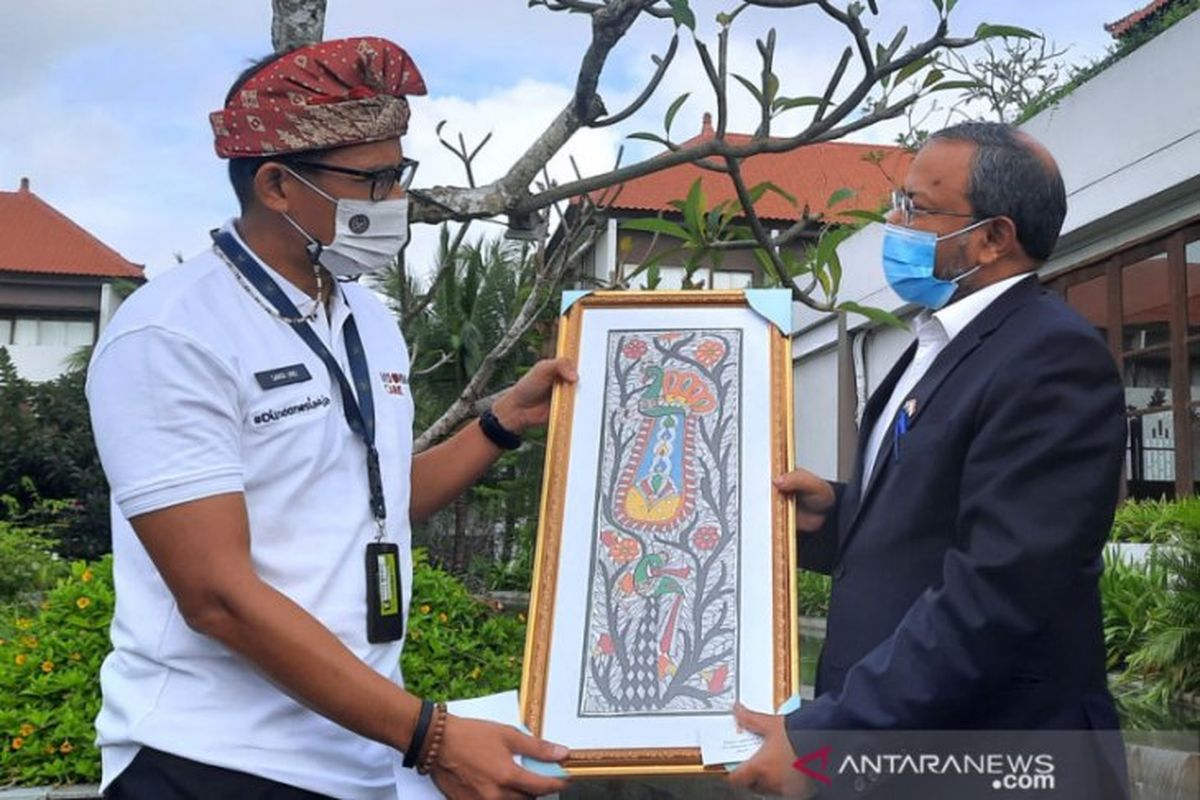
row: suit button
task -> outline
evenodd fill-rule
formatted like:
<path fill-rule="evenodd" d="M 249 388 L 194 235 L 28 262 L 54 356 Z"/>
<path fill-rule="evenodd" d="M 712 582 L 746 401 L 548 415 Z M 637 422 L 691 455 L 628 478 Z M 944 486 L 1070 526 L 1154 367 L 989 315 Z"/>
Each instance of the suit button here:
<path fill-rule="evenodd" d="M 832 578 L 835 580 L 841 580 L 845 574 L 846 570 L 845 566 L 843 562 L 839 562 L 832 572 Z"/>

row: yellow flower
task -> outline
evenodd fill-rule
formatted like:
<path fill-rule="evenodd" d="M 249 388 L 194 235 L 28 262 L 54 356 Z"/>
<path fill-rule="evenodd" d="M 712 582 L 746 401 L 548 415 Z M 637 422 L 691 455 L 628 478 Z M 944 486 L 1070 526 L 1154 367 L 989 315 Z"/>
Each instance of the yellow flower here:
<path fill-rule="evenodd" d="M 520 622 L 526 622 L 526 615 L 523 613 L 518 613 L 517 617 Z"/>
<path fill-rule="evenodd" d="M 43 749 L 45 754 L 52 755 L 57 751 L 53 744 L 46 744 Z"/>
<path fill-rule="evenodd" d="M 24 744 L 24 739 L 21 737 L 14 737 L 11 742 L 11 750 L 18 750 L 22 748 Z"/>
<path fill-rule="evenodd" d="M 31 723 L 26 723 L 21 725 L 19 730 L 20 736 L 24 737 L 28 737 L 34 733 L 36 729 Z"/>
<path fill-rule="evenodd" d="M 86 609 L 91 603 L 91 599 L 85 596 L 82 596 L 77 599 L 76 604 L 79 609 Z"/>
<path fill-rule="evenodd" d="M 43 672 L 48 674 L 54 670 L 55 666 L 53 662 L 49 660 L 45 660 L 41 665 L 41 669 Z"/>
<path fill-rule="evenodd" d="M 479 666 L 476 666 L 470 673 L 470 677 L 474 680 L 478 680 L 483 672 Z"/>
<path fill-rule="evenodd" d="M 23 666 L 27 661 L 27 657 L 24 653 L 16 655 L 14 660 L 17 666 Z"/>
<path fill-rule="evenodd" d="M 64 740 L 64 742 L 58 748 L 60 753 L 65 754 L 71 753 L 74 748 L 72 744 L 68 740 Z"/>
<path fill-rule="evenodd" d="M 440 612 L 438 616 L 439 621 L 444 624 L 448 622 L 448 617 L 446 613 Z"/>
<path fill-rule="evenodd" d="M 28 629 L 32 624 L 31 620 L 24 618 L 18 618 L 15 623 L 17 627 L 22 630 Z"/>
<path fill-rule="evenodd" d="M 76 662 L 80 661 L 82 657 L 80 652 L 72 652 L 68 657 L 69 661 Z"/>
<path fill-rule="evenodd" d="M 29 649 L 35 648 L 38 644 L 37 636 L 27 635 L 22 637 L 21 642 L 22 646 Z"/>
<path fill-rule="evenodd" d="M 84 570 L 80 577 L 81 581 L 86 582 L 90 582 L 94 577 L 93 573 L 90 568 Z"/>
<path fill-rule="evenodd" d="M 422 614 L 426 614 L 430 613 L 431 609 L 430 605 L 426 604 L 420 605 L 420 611 Z"/>

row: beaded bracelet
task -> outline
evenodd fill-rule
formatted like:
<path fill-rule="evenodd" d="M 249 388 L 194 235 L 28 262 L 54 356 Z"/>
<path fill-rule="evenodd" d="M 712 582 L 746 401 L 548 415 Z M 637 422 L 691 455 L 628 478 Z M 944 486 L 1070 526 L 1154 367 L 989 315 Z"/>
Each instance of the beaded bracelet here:
<path fill-rule="evenodd" d="M 435 710 L 436 718 L 433 724 L 433 729 L 430 737 L 428 746 L 417 768 L 418 774 L 427 775 L 437 763 L 438 753 L 443 739 L 448 712 L 445 703 L 437 703 Z"/>

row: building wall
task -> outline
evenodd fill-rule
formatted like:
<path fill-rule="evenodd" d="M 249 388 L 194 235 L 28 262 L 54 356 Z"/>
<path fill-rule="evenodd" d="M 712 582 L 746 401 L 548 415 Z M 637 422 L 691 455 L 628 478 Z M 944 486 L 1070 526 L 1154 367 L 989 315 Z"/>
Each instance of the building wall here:
<path fill-rule="evenodd" d="M 1059 163 L 1068 192 L 1069 211 L 1055 255 L 1041 270 L 1043 280 L 1059 276 L 1101 255 L 1200 216 L 1200 81 L 1195 80 L 1195 53 L 1200 44 L 1200 13 L 1195 13 L 1076 90 L 1057 105 L 1027 122 L 1022 128 L 1047 145 Z M 856 407 L 862 397 L 837 397 L 837 359 L 829 354 L 837 342 L 837 321 L 797 305 L 794 318 L 798 332 L 793 350 L 798 398 L 796 424 L 798 451 L 817 446 L 824 452 L 806 452 L 804 462 L 819 467 L 824 475 L 835 475 L 837 445 L 825 415 L 840 404 Z M 880 266 L 881 225 L 872 225 L 844 242 L 839 251 L 845 274 L 840 298 L 883 308 L 906 318 L 914 312 L 887 288 Z M 878 328 L 853 315 L 848 319 L 851 337 L 862 336 L 866 375 L 860 377 L 868 392 L 875 389 L 912 338 L 907 332 Z M 800 394 L 799 386 L 808 385 L 815 393 Z"/>
<path fill-rule="evenodd" d="M 68 359 L 82 347 L 92 344 L 120 304 L 120 299 L 109 284 L 99 279 L 64 277 L 5 276 L 0 283 L 0 344 L 6 348 L 20 376 L 33 381 L 53 380 L 66 370 Z M 69 343 L 14 344 L 8 339 L 15 321 L 32 319 L 73 320 Z M 92 327 L 81 338 L 76 324 L 84 320 Z"/>

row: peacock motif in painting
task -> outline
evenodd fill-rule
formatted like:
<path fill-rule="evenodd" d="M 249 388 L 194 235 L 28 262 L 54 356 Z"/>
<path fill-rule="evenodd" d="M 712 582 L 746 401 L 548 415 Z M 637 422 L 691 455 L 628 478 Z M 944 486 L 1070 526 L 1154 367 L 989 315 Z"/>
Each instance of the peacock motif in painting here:
<path fill-rule="evenodd" d="M 586 716 L 727 712 L 735 701 L 738 633 L 736 598 L 740 492 L 737 484 L 740 459 L 740 332 L 736 330 L 673 330 L 669 331 L 614 331 L 609 334 L 600 478 L 598 487 L 580 710 Z"/>

